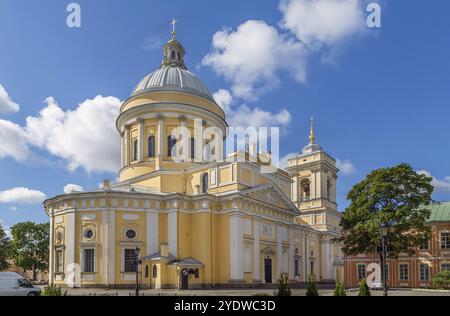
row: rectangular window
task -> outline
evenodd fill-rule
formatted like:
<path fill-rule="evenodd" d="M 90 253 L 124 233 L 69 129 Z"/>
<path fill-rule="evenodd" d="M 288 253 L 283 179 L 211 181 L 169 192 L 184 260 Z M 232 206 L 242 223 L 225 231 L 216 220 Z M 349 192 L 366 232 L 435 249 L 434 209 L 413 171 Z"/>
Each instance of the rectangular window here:
<path fill-rule="evenodd" d="M 95 253 L 94 249 L 84 249 L 84 270 L 83 272 L 91 273 L 95 272 Z"/>
<path fill-rule="evenodd" d="M 124 272 L 136 272 L 136 260 L 135 249 L 125 249 L 124 252 Z"/>
<path fill-rule="evenodd" d="M 428 281 L 429 279 L 429 266 L 426 264 L 420 264 L 420 281 Z"/>
<path fill-rule="evenodd" d="M 61 250 L 57 250 L 55 256 L 55 272 L 58 273 L 62 273 L 64 272 L 63 265 L 63 251 Z"/>
<path fill-rule="evenodd" d="M 419 250 L 428 250 L 429 248 L 429 243 L 430 242 L 426 241 L 424 242 L 419 246 Z"/>
<path fill-rule="evenodd" d="M 366 279 L 366 265 L 364 264 L 358 264 L 357 267 L 357 274 L 358 280 L 361 280 Z"/>
<path fill-rule="evenodd" d="M 441 235 L 441 249 L 450 249 L 450 232 L 442 232 Z"/>
<path fill-rule="evenodd" d="M 299 260 L 295 260 L 294 263 L 294 268 L 295 272 L 294 273 L 296 276 L 299 275 Z"/>
<path fill-rule="evenodd" d="M 400 264 L 399 267 L 399 272 L 400 280 L 403 281 L 407 281 L 409 280 L 408 271 L 408 265 L 406 264 Z"/>
<path fill-rule="evenodd" d="M 441 267 L 441 271 L 450 271 L 450 263 L 444 263 L 446 264 L 442 264 Z"/>

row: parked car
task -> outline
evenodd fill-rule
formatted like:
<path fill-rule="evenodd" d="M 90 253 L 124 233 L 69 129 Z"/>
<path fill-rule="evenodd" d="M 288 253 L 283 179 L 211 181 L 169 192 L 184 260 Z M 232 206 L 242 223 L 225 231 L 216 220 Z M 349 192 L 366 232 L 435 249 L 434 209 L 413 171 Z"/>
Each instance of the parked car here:
<path fill-rule="evenodd" d="M 41 289 L 38 287 L 33 285 L 27 280 L 18 274 L 14 272 L 0 272 L 0 296 L 36 296 L 40 295 Z"/>

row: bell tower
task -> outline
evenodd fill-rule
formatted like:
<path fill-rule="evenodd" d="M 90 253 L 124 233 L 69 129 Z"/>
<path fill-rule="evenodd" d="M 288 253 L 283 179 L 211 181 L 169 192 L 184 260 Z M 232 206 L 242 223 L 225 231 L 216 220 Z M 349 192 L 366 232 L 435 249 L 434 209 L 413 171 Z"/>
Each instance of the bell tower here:
<path fill-rule="evenodd" d="M 292 201 L 302 213 L 297 219 L 299 223 L 308 224 L 316 229 L 326 231 L 339 229 L 339 225 L 341 214 L 337 211 L 336 192 L 337 174 L 339 171 L 336 165 L 336 160 L 326 153 L 320 145 L 316 143 L 314 124 L 314 119 L 311 117 L 311 126 L 309 140 L 309 144 L 303 148 L 302 152 L 296 157 L 289 160 L 287 170 L 293 182 L 291 191 Z"/>

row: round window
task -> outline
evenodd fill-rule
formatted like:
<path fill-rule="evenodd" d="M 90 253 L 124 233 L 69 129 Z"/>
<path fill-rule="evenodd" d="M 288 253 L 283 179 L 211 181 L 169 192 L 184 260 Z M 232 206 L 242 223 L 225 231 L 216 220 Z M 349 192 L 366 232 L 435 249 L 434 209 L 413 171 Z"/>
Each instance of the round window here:
<path fill-rule="evenodd" d="M 126 236 L 128 239 L 132 239 L 136 238 L 136 231 L 129 229 L 131 230 L 127 230 L 126 232 Z"/>
<path fill-rule="evenodd" d="M 94 233 L 92 229 L 89 229 L 84 232 L 84 237 L 87 239 L 92 239 L 94 237 Z"/>

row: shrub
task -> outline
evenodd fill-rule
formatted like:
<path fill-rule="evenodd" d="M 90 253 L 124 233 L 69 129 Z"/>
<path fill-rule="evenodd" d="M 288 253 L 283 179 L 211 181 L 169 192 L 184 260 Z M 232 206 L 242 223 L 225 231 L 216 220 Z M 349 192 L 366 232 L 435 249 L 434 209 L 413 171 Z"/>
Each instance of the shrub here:
<path fill-rule="evenodd" d="M 317 288 L 317 284 L 314 275 L 310 275 L 308 283 L 308 287 L 307 289 L 306 296 L 319 296 L 318 290 Z"/>
<path fill-rule="evenodd" d="M 291 296 L 291 292 L 288 281 L 288 277 L 286 276 L 282 276 L 278 281 L 278 291 L 277 296 Z"/>
<path fill-rule="evenodd" d="M 52 286 L 51 285 L 44 288 L 41 293 L 41 296 L 65 296 L 67 295 L 67 291 L 63 293 L 60 287 Z"/>
<path fill-rule="evenodd" d="M 366 280 L 362 280 L 360 284 L 358 296 L 371 296 L 371 293 L 367 284 Z"/>
<path fill-rule="evenodd" d="M 334 291 L 334 296 L 347 296 L 344 286 L 342 283 L 338 282 L 336 285 L 336 287 Z"/>
<path fill-rule="evenodd" d="M 448 270 L 447 270 L 436 274 L 433 278 L 432 281 L 433 286 L 439 289 L 449 289 L 450 287 L 450 271 Z"/>

